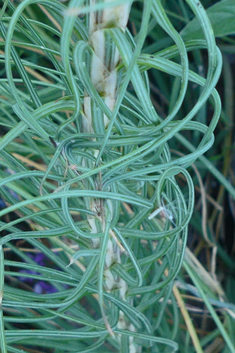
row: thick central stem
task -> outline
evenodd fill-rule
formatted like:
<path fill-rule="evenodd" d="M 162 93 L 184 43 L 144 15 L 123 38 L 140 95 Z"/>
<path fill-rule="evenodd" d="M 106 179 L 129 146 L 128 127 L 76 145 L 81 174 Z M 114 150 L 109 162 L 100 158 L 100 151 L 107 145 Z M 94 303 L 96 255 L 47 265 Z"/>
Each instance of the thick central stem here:
<path fill-rule="evenodd" d="M 125 31 L 129 16 L 130 4 L 120 5 L 115 7 L 111 4 L 113 0 L 104 0 L 103 3 L 106 4 L 110 3 L 110 6 L 101 11 L 91 11 L 98 0 L 90 0 L 90 4 L 91 8 L 89 24 L 89 41 L 93 51 L 90 68 L 90 74 L 91 80 L 95 88 L 109 109 L 113 111 L 115 105 L 118 87 L 117 82 L 118 73 L 117 68 L 120 58 L 118 50 L 108 33 L 107 29 L 111 27 L 117 27 Z M 109 235 L 110 237 L 107 244 L 106 252 L 104 276 L 105 280 L 105 289 L 109 292 L 114 288 L 118 287 L 121 299 L 126 301 L 127 283 L 121 278 L 114 277 L 110 269 L 114 263 L 121 263 L 121 257 L 122 247 L 119 243 L 113 231 L 110 230 Z M 92 233 L 98 233 L 98 228 L 105 229 L 106 222 L 103 202 L 92 199 L 90 206 L 91 210 L 95 216 L 89 216 L 88 220 Z M 95 122 L 96 116 L 93 115 L 92 103 L 92 99 L 89 95 L 85 93 L 84 102 L 84 112 L 82 124 L 83 132 L 90 133 L 96 132 L 95 127 Z M 134 331 L 134 327 L 127 322 L 123 313 L 120 310 L 119 317 L 118 327 L 127 330 Z M 132 336 L 129 340 L 129 351 L 132 353 L 140 352 L 140 347 L 135 347 Z M 107 116 L 103 114 L 102 120 L 99 126 L 103 126 L 103 134 L 109 123 Z M 97 188 L 102 191 L 102 175 L 99 175 L 96 182 Z M 99 238 L 93 238 L 92 243 L 93 248 L 97 248 L 101 245 Z M 94 151 L 95 158 L 99 151 Z M 97 221 L 101 225 L 97 227 Z"/>

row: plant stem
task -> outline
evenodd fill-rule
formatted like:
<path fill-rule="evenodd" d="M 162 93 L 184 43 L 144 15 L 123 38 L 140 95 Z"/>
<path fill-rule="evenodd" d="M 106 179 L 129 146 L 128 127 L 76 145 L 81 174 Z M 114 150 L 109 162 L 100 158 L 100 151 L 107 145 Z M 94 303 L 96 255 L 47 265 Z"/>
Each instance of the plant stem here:
<path fill-rule="evenodd" d="M 91 11 L 89 21 L 89 41 L 93 51 L 90 67 L 90 74 L 91 80 L 96 90 L 103 99 L 108 108 L 113 111 L 115 105 L 118 87 L 118 73 L 117 68 L 120 58 L 118 50 L 110 36 L 107 33 L 106 28 L 115 27 L 125 31 L 128 20 L 130 8 L 130 3 L 113 7 L 111 6 L 106 8 L 101 11 L 92 12 L 92 7 L 99 1 L 95 0 L 90 0 Z M 108 243 L 107 241 L 104 269 L 105 288 L 109 292 L 113 289 L 118 287 L 121 299 L 126 301 L 127 284 L 122 278 L 113 276 L 110 268 L 115 263 L 121 263 L 121 253 L 123 249 L 120 243 L 118 242 L 114 232 L 110 228 Z M 92 199 L 89 206 L 95 217 L 89 216 L 88 220 L 92 233 L 97 233 L 100 227 L 104 233 L 107 223 L 105 205 L 102 200 Z M 93 114 L 94 110 L 92 99 L 85 91 L 84 98 L 82 128 L 83 132 L 90 133 L 96 132 L 97 121 L 93 120 L 98 118 Z M 129 324 L 126 320 L 124 313 L 120 310 L 119 315 L 118 328 L 133 331 L 135 330 L 134 326 Z M 133 337 L 129 337 L 129 351 L 132 353 L 140 352 L 140 347 L 136 347 L 133 341 Z M 103 134 L 109 123 L 107 116 L 103 114 L 102 121 L 98 123 L 103 129 Z M 95 183 L 97 190 L 102 190 L 102 174 L 100 173 Z M 92 243 L 93 248 L 100 247 L 100 238 L 93 238 Z M 108 331 L 112 332 L 104 312 L 104 308 L 101 308 Z M 110 3 L 114 0 L 104 0 L 103 3 Z M 93 155 L 97 157 L 99 151 L 95 150 Z M 110 208 L 110 204 L 106 207 Z"/>

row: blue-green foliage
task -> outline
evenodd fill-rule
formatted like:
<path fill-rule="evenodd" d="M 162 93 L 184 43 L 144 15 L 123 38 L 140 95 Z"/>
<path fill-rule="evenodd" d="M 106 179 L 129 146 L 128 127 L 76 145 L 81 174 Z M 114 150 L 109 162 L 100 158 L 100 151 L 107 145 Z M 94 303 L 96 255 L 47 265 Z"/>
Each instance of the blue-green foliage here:
<path fill-rule="evenodd" d="M 0 242 L 1 248 L 0 293 L 4 293 L 0 316 L 1 352 L 27 352 L 31 349 L 42 352 L 129 352 L 128 339 L 131 333 L 116 327 L 120 309 L 136 330 L 131 335 L 144 352 L 175 352 L 179 342 L 179 315 L 176 301 L 172 293 L 173 281 L 181 268 L 187 239 L 188 224 L 194 208 L 194 185 L 187 169 L 198 159 L 216 173 L 216 169 L 203 155 L 214 143 L 214 133 L 221 111 L 219 96 L 215 88 L 221 72 L 222 60 L 206 13 L 199 1 L 187 0 L 182 9 L 195 15 L 203 33 L 200 39 L 184 41 L 160 0 L 134 2 L 131 9 L 129 29 L 125 32 L 115 27 L 107 28 L 107 52 L 115 42 L 121 57 L 118 69 L 119 83 L 114 111 L 109 110 L 91 82 L 89 68 L 92 49 L 89 43 L 88 22 L 90 8 L 88 1 L 78 0 L 67 2 L 55 0 L 25 0 L 21 1 L 2 1 L 1 39 L 0 120 L 2 128 L 0 170 L 1 197 L 7 207 L 0 210 L 2 236 Z M 113 274 L 124 279 L 128 286 L 127 301 L 120 300 L 118 288 L 109 293 L 102 284 L 107 235 L 111 229 L 116 234 L 118 246 L 124 247 L 120 263 L 110 267 Z M 100 227 L 95 234 L 91 233 L 87 217 L 94 215 L 89 207 L 93 199 L 100 201 L 109 215 L 104 232 Z M 92 98 L 93 133 L 83 133 L 81 126 L 84 92 Z M 205 53 L 205 74 L 201 75 L 188 58 Z M 97 296 L 103 297 L 104 309 L 115 336 L 111 337 L 104 323 Z M 68 8 L 83 8 L 81 16 L 65 16 Z M 100 249 L 91 249 L 91 238 L 100 238 Z M 110 121 L 106 130 L 102 121 L 103 113 Z M 205 118 L 207 106 L 212 110 L 209 123 Z M 155 209 L 163 208 L 152 220 L 148 218 Z M 110 5 L 100 1 L 99 10 Z M 166 103 L 166 108 L 159 105 L 158 100 Z M 228 185 L 228 189 L 234 194 L 234 190 Z"/>

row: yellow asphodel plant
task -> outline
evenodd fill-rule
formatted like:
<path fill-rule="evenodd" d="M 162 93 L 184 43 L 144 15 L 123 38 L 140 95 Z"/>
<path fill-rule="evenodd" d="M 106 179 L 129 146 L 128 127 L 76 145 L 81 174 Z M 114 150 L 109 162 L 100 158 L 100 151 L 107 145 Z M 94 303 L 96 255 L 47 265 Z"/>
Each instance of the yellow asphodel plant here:
<path fill-rule="evenodd" d="M 178 307 L 172 293 L 174 281 L 182 265 L 187 238 L 187 228 L 193 212 L 194 200 L 194 185 L 187 170 L 198 157 L 209 170 L 218 174 L 211 162 L 201 156 L 214 144 L 213 132 L 220 116 L 220 99 L 214 88 L 220 75 L 222 61 L 206 12 L 198 0 L 186 0 L 190 16 L 192 10 L 200 23 L 205 40 L 184 41 L 168 17 L 161 0 L 141 0 L 132 4 L 133 0 L 33 0 L 5 1 L 0 14 L 0 28 L 3 50 L 0 60 L 5 62 L 5 71 L 0 79 L 1 96 L 0 122 L 6 132 L 0 141 L 0 177 L 1 197 L 7 206 L 0 211 L 0 217 L 10 215 L 1 221 L 0 230 L 4 232 L 0 242 L 0 295 L 0 346 L 3 353 L 34 349 L 59 352 L 118 352 L 122 353 L 159 352 L 175 352 L 187 335 L 179 331 Z M 201 50 L 208 52 L 207 73 L 204 78 L 189 68 L 188 52 Z M 197 116 L 210 97 L 215 111 L 208 124 L 196 121 Z M 153 86 L 164 99 L 164 109 L 155 109 L 151 97 Z M 42 264 L 27 252 L 43 255 L 49 261 Z M 130 12 L 133 17 L 133 33 L 126 28 Z M 50 292 L 43 289 L 40 295 L 36 286 L 49 283 Z M 195 333 L 189 324 L 191 338 L 198 344 Z M 17 247 L 18 240 L 26 242 L 24 248 Z M 180 297 L 175 286 L 173 292 L 180 304 Z M 9 251 L 16 255 L 18 260 L 7 257 Z M 26 231 L 22 231 L 19 223 L 26 222 Z M 226 333 L 220 324 L 220 331 L 227 341 Z M 12 212 L 16 212 L 17 218 L 11 219 Z M 182 147 L 183 154 L 177 152 Z M 28 280 L 30 287 L 24 285 Z"/>

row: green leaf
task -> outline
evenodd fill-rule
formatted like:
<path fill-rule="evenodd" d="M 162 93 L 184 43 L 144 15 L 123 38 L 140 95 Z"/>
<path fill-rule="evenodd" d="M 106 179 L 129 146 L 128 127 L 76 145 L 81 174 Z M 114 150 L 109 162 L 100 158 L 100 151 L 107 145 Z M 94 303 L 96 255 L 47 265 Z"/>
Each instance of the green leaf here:
<path fill-rule="evenodd" d="M 221 37 L 235 33 L 235 20 L 234 22 L 235 14 L 235 0 L 225 0 L 219 2 L 212 6 L 208 8 L 206 12 L 213 28 L 216 37 Z M 203 39 L 204 37 L 202 29 L 197 18 L 195 18 L 191 21 L 190 21 L 182 31 L 181 34 L 184 40 L 195 39 Z"/>

